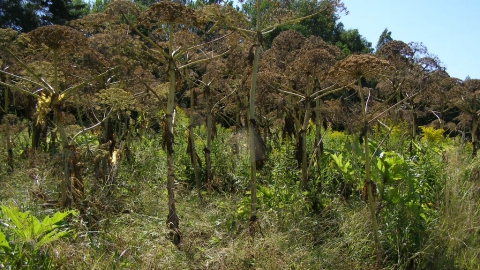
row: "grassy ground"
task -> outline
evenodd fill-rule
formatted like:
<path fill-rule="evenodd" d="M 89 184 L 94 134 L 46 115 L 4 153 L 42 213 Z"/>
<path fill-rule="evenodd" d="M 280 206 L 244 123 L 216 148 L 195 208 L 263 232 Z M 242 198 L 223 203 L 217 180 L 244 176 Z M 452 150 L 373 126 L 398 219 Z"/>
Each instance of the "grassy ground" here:
<path fill-rule="evenodd" d="M 173 246 L 169 238 L 169 232 L 165 224 L 167 212 L 165 168 L 165 155 L 158 137 L 153 136 L 133 144 L 135 162 L 129 163 L 122 159 L 114 186 L 104 186 L 95 193 L 91 193 L 92 181 L 91 171 L 84 169 L 88 204 L 86 211 L 88 219 L 78 217 L 69 220 L 74 233 L 44 247 L 52 261 L 52 268 L 61 269 L 480 269 L 480 158 L 472 159 L 464 148 L 454 140 L 444 143 L 443 154 L 429 156 L 432 163 L 424 164 L 441 170 L 437 173 L 422 169 L 436 184 L 430 195 L 434 197 L 427 219 L 420 222 L 422 238 L 418 245 L 408 237 L 413 229 L 398 225 L 392 227 L 391 223 L 402 224 L 398 220 L 411 218 L 411 213 L 397 205 L 378 210 L 384 262 L 381 266 L 375 265 L 375 255 L 367 206 L 355 190 L 346 198 L 339 189 L 338 174 L 333 169 L 325 171 L 322 177 L 321 209 L 312 209 L 311 194 L 300 191 L 295 163 L 287 156 L 294 150 L 289 145 L 280 143 L 272 146 L 267 167 L 259 174 L 259 225 L 253 238 L 250 233 L 248 219 L 249 200 L 248 187 L 248 156 L 246 150 L 241 148 L 239 156 L 233 157 L 229 149 L 231 134 L 224 130 L 217 139 L 214 166 L 216 189 L 210 191 L 202 190 L 200 199 L 191 179 L 191 172 L 181 141 L 177 149 L 177 170 L 176 201 L 179 215 L 182 240 L 180 247 Z M 11 204 L 42 218 L 58 210 L 47 205 L 45 201 L 58 199 L 58 185 L 61 175 L 57 168 L 60 156 L 39 153 L 34 159 L 22 159 L 18 153 L 16 161 L 17 168 L 13 174 L 1 173 L 0 201 L 2 205 Z M 327 141 L 326 148 L 335 146 L 341 136 L 337 134 Z M 385 213 L 386 209 L 393 209 L 391 214 Z"/>

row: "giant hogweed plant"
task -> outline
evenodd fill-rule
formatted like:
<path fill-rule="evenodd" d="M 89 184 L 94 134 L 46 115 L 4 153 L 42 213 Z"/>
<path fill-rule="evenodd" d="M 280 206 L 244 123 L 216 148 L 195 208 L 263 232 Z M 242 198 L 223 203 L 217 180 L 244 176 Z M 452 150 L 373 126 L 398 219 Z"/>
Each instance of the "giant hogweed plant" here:
<path fill-rule="evenodd" d="M 208 28 L 206 22 L 211 22 L 208 16 L 204 16 L 190 8 L 178 3 L 162 1 L 151 6 L 136 18 L 136 22 L 121 11 L 123 18 L 137 35 L 138 34 L 149 47 L 148 52 L 152 54 L 156 61 L 166 68 L 166 78 L 168 82 L 167 106 L 162 125 L 163 129 L 162 146 L 167 153 L 167 171 L 168 213 L 166 223 L 170 230 L 174 244 L 179 245 L 181 240 L 179 225 L 179 220 L 174 200 L 175 169 L 174 164 L 174 144 L 175 94 L 182 89 L 181 74 L 185 69 L 224 55 L 228 52 L 228 48 L 222 48 L 225 50 L 218 52 L 213 50 L 212 45 L 231 34 L 228 33 L 213 40 L 204 39 L 217 30 L 218 23 L 215 22 Z M 145 34 L 140 28 L 150 30 L 149 34 Z M 210 51 L 205 54 L 203 50 Z M 201 36 L 201 30 L 205 30 Z"/>
<path fill-rule="evenodd" d="M 248 27 L 239 26 L 238 23 L 222 19 L 221 21 L 228 27 L 235 30 L 247 40 L 253 43 L 250 49 L 248 57 L 249 67 L 248 71 L 251 71 L 248 112 L 247 114 L 248 118 L 249 143 L 250 153 L 250 225 L 249 225 L 252 238 L 255 234 L 255 230 L 257 222 L 257 210 L 256 197 L 257 185 L 256 180 L 257 174 L 257 170 L 263 167 L 265 157 L 264 148 L 265 142 L 261 139 L 260 130 L 256 121 L 256 103 L 257 85 L 259 74 L 259 68 L 260 56 L 264 43 L 264 36 L 278 27 L 285 25 L 299 22 L 315 16 L 323 12 L 331 12 L 344 9 L 342 1 L 321 1 L 317 2 L 316 10 L 312 10 L 310 15 L 301 17 L 289 12 L 282 8 L 279 1 L 265 0 L 250 1 L 247 6 L 251 12 L 251 25 Z M 225 18 L 221 12 L 217 12 L 217 18 Z"/>
<path fill-rule="evenodd" d="M 422 138 L 414 144 L 413 155 L 404 156 L 392 151 L 382 151 L 378 158 L 374 162 L 376 170 L 374 178 L 381 192 L 381 202 L 380 207 L 383 220 L 383 229 L 386 233 L 384 239 L 390 248 L 387 252 L 390 256 L 389 260 L 396 261 L 399 266 L 406 267 L 420 263 L 416 255 L 422 250 L 429 237 L 428 229 L 436 220 L 438 207 L 435 203 L 442 200 L 438 197 L 444 185 L 442 165 L 444 146 L 443 130 L 430 127 L 422 127 Z"/>
<path fill-rule="evenodd" d="M 364 88 L 362 84 L 362 80 L 367 79 L 372 79 L 384 76 L 388 76 L 391 72 L 391 70 L 389 62 L 370 55 L 352 55 L 336 63 L 331 70 L 329 75 L 340 84 L 348 85 L 352 79 L 357 81 L 357 85 L 352 87 L 359 97 L 361 107 L 360 116 L 357 124 L 360 126 L 359 143 L 363 144 L 364 162 L 364 197 L 368 204 L 370 215 L 375 248 L 377 265 L 382 265 L 383 258 L 379 236 L 379 230 L 376 212 L 376 204 L 374 195 L 377 187 L 372 178 L 372 157 L 376 152 L 371 152 L 370 148 L 369 125 L 374 122 L 385 112 L 394 107 L 394 105 L 385 109 L 386 101 L 380 102 L 371 99 L 371 89 Z"/>
<path fill-rule="evenodd" d="M 375 152 L 369 161 L 365 161 L 364 150 L 359 142 L 355 139 L 347 143 L 338 152 L 330 152 L 331 168 L 339 172 L 344 181 L 352 186 L 357 190 L 362 190 L 364 183 L 365 172 L 359 170 L 366 162 L 370 162 L 372 167 L 371 174 L 371 180 L 376 187 L 375 198 L 376 198 L 375 217 L 379 221 L 377 230 L 382 233 L 382 252 L 385 256 L 383 260 L 393 261 L 400 265 L 406 265 L 414 262 L 414 255 L 421 251 L 422 245 L 428 237 L 427 230 L 429 223 L 434 221 L 435 216 L 434 205 L 436 188 L 440 184 L 436 182 L 439 172 L 435 170 L 441 171 L 438 167 L 438 154 L 435 149 L 435 142 L 424 140 L 423 144 L 417 144 L 417 156 L 411 157 L 404 157 L 400 153 L 385 149 L 372 139 L 369 142 L 369 153 Z"/>
<path fill-rule="evenodd" d="M 297 101 L 290 99 L 289 109 L 292 110 L 297 107 L 295 104 L 304 104 L 303 108 L 303 119 L 291 112 L 295 122 L 296 130 L 298 130 L 296 150 L 297 160 L 299 166 L 302 172 L 302 189 L 308 190 L 309 167 L 306 134 L 312 114 L 316 113 L 315 122 L 316 133 L 314 151 L 319 155 L 311 154 L 317 157 L 317 163 L 320 163 L 321 142 L 320 131 L 321 126 L 319 110 L 320 110 L 320 100 L 324 97 L 343 89 L 345 86 L 340 86 L 326 81 L 326 74 L 341 54 L 339 50 L 333 46 L 329 45 L 319 38 L 311 37 L 304 42 L 304 44 L 293 61 L 287 66 L 285 79 L 296 87 L 287 86 L 286 84 L 278 85 L 280 92 L 285 93 L 294 97 Z M 355 83 L 353 79 L 351 83 Z"/>
<path fill-rule="evenodd" d="M 4 206 L 0 206 L 2 222 L 5 227 L 0 232 L 0 253 L 1 263 L 8 267 L 17 268 L 35 269 L 52 268 L 51 261 L 48 252 L 48 245 L 53 242 L 63 237 L 65 237 L 72 232 L 65 224 L 65 219 L 71 215 L 77 215 L 77 211 L 73 210 L 62 212 L 57 212 L 52 216 L 47 216 L 41 221 L 29 212 L 22 212 L 15 206 Z"/>
<path fill-rule="evenodd" d="M 0 84 L 12 90 L 37 99 L 36 120 L 35 127 L 47 125 L 47 115 L 52 111 L 54 128 L 52 132 L 54 141 L 56 132 L 59 132 L 62 147 L 64 166 L 64 179 L 61 185 L 61 202 L 63 207 L 70 207 L 78 202 L 83 196 L 83 184 L 74 160 L 75 149 L 71 147 L 66 130 L 66 122 L 64 108 L 66 100 L 74 93 L 85 87 L 105 79 L 114 69 L 110 69 L 91 78 L 72 82 L 69 87 L 65 78 L 67 75 L 74 76 L 70 66 L 64 64 L 69 62 L 66 58 L 70 54 L 76 54 L 87 53 L 89 47 L 85 36 L 69 27 L 53 25 L 41 27 L 29 33 L 32 44 L 52 57 L 48 62 L 49 70 L 38 69 L 38 62 L 30 63 L 25 62 L 9 49 L 5 48 L 8 53 L 23 70 L 23 74 L 13 74 L 4 70 L 0 70 L 1 74 L 7 75 L 11 79 L 6 82 L 0 81 Z"/>

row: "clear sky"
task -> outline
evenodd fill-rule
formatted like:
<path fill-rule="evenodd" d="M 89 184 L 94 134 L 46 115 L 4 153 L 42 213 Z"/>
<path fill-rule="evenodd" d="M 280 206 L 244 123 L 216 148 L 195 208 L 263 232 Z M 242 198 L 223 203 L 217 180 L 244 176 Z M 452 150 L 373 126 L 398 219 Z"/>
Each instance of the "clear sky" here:
<path fill-rule="evenodd" d="M 340 21 L 344 24 L 345 29 L 358 29 L 360 34 L 366 38 L 375 47 L 382 32 L 385 28 L 392 32 L 391 37 L 395 40 L 400 40 L 406 43 L 413 42 L 422 42 L 428 49 L 430 53 L 437 55 L 447 69 L 448 75 L 464 80 L 468 74 L 472 79 L 480 79 L 480 0 L 342 0 L 349 11 L 348 15 L 341 15 Z"/>

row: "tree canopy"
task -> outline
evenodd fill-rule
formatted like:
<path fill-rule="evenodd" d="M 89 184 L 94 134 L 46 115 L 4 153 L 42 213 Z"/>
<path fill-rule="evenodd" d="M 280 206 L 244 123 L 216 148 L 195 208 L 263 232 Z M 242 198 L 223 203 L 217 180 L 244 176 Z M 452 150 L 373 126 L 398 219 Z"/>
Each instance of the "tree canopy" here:
<path fill-rule="evenodd" d="M 55 24 L 63 25 L 72 20 L 77 19 L 85 15 L 89 12 L 89 4 L 82 0 L 52 0 L 48 1 L 42 0 L 28 0 L 24 1 L 12 0 L 0 0 L 0 27 L 5 28 L 11 28 L 23 32 L 28 32 L 41 26 Z"/>

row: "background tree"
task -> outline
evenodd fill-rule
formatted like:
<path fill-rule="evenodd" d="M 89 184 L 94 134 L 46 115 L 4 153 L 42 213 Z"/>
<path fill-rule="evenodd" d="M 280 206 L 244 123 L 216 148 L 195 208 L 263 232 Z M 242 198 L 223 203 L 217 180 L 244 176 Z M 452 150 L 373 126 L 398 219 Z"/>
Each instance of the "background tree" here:
<path fill-rule="evenodd" d="M 91 3 L 90 12 L 92 13 L 96 13 L 103 12 L 107 7 L 107 6 L 110 2 L 110 0 L 95 0 L 95 1 Z"/>
<path fill-rule="evenodd" d="M 370 53 L 374 50 L 371 48 L 372 44 L 365 39 L 367 38 L 362 37 L 357 29 L 351 29 L 340 32 L 340 40 L 336 42 L 336 46 L 342 50 L 345 55 L 349 55 L 355 53 Z"/>
<path fill-rule="evenodd" d="M 282 24 L 266 34 L 264 38 L 266 49 L 271 47 L 273 39 L 283 31 L 290 30 L 294 30 L 300 33 L 305 37 L 316 36 L 321 38 L 328 43 L 333 44 L 342 50 L 345 55 L 353 53 L 368 53 L 373 52 L 372 44 L 362 37 L 357 29 L 345 29 L 343 23 L 339 22 L 341 12 L 349 13 L 343 8 L 340 12 L 333 10 L 326 10 L 317 15 L 293 24 Z M 323 9 L 334 1 L 302 1 L 278 1 L 278 8 L 282 10 L 282 13 L 300 17 L 307 16 L 318 11 Z M 254 1 L 246 1 L 242 6 L 242 11 L 251 16 L 254 14 Z M 277 22 L 282 22 L 279 18 Z"/>
<path fill-rule="evenodd" d="M 376 51 L 377 51 L 384 45 L 390 42 L 391 41 L 393 41 L 393 39 L 391 36 L 392 32 L 387 30 L 389 29 L 387 28 L 385 28 L 381 34 L 378 41 L 377 40 Z"/>
<path fill-rule="evenodd" d="M 0 0 L 0 27 L 5 28 L 11 28 L 23 32 L 28 32 L 42 26 L 54 24 L 64 25 L 70 21 L 81 17 L 85 15 L 89 12 L 87 3 L 82 0 L 53 0 L 49 1 L 33 0 L 22 1 L 12 0 Z"/>
<path fill-rule="evenodd" d="M 40 8 L 39 5 L 31 2 L 27 2 L 15 0 L 0 0 L 0 28 L 10 28 L 14 29 L 18 31 L 28 32 L 36 28 L 40 25 L 40 19 L 35 12 Z"/>

